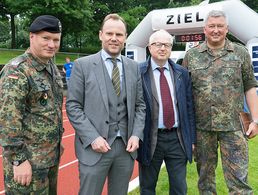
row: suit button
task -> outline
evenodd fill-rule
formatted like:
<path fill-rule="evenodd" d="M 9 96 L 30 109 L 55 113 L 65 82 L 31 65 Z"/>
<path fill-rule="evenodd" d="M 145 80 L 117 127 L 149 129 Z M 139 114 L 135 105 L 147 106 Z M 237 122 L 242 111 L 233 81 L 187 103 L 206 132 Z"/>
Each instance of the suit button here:
<path fill-rule="evenodd" d="M 109 124 L 109 121 L 105 121 L 106 124 Z"/>
<path fill-rule="evenodd" d="M 120 115 L 120 112 L 118 112 L 118 115 Z"/>
<path fill-rule="evenodd" d="M 119 102 L 117 105 L 118 106 L 120 106 Z"/>

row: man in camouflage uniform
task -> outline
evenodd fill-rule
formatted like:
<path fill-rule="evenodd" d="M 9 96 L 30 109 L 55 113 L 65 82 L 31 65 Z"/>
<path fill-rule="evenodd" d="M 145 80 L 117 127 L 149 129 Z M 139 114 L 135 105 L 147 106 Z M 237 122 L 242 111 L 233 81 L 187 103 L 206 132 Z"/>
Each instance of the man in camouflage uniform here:
<path fill-rule="evenodd" d="M 211 11 L 208 15 L 205 23 L 204 32 L 206 37 L 206 41 L 198 46 L 188 51 L 183 62 L 184 66 L 188 67 L 191 74 L 193 86 L 193 92 L 196 114 L 197 144 L 196 152 L 197 168 L 199 176 L 198 188 L 200 193 L 205 195 L 216 194 L 215 169 L 216 169 L 218 160 L 218 144 L 220 147 L 221 156 L 225 180 L 230 194 L 253 194 L 252 188 L 248 184 L 247 180 L 248 170 L 248 147 L 246 137 L 251 138 L 257 134 L 258 130 L 258 100 L 255 87 L 257 83 L 254 77 L 253 70 L 248 52 L 244 46 L 230 42 L 226 37 L 228 30 L 228 25 L 226 15 L 221 11 Z M 246 136 L 241 130 L 238 114 L 243 110 L 243 104 L 244 96 L 245 96 L 254 121 L 250 125 Z"/>
<path fill-rule="evenodd" d="M 0 73 L 0 100 L 1 104 L 0 111 L 0 143 L 3 148 L 3 159 L 4 173 L 5 191 L 6 195 L 34 194 L 41 195 L 53 195 L 57 194 L 57 180 L 58 166 L 60 158 L 60 144 L 63 132 L 62 123 L 62 100 L 63 102 L 62 88 L 63 84 L 60 75 L 56 66 L 51 59 L 59 49 L 61 34 L 61 24 L 59 20 L 53 16 L 47 15 L 37 17 L 29 28 L 30 32 L 30 47 L 25 53 L 10 61 L 3 69 Z"/>

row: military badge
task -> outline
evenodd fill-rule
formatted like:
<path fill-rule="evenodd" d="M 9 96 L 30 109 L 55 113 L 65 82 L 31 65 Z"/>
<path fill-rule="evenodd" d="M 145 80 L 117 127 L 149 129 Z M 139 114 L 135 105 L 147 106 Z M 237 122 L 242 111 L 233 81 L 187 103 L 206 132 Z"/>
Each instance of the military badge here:
<path fill-rule="evenodd" d="M 40 102 L 40 103 L 42 106 L 46 106 L 47 104 L 48 96 L 47 92 L 44 92 L 41 97 Z"/>
<path fill-rule="evenodd" d="M 61 33 L 62 29 L 62 26 L 60 20 L 58 23 L 59 30 Z"/>

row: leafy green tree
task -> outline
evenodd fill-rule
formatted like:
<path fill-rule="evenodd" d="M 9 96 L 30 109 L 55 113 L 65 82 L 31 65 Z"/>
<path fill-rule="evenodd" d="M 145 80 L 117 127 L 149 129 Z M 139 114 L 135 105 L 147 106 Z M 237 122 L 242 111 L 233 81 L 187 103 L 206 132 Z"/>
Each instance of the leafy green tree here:
<path fill-rule="evenodd" d="M 15 33 L 16 35 L 15 24 L 15 17 L 19 14 L 25 12 L 21 10 L 28 10 L 28 9 L 30 5 L 28 4 L 27 3 L 28 0 L 13 1 L 14 0 L 1 0 L 0 5 L 0 12 L 3 17 L 6 17 L 10 19 L 11 33 L 11 48 L 16 48 Z"/>
<path fill-rule="evenodd" d="M 76 47 L 81 52 L 91 53 L 99 50 L 101 46 L 98 35 L 103 18 L 110 13 L 117 13 L 123 17 L 127 23 L 128 34 L 130 34 L 133 30 L 149 12 L 155 9 L 159 9 L 197 5 L 202 1 L 200 0 L 164 0 L 160 1 L 154 0 L 121 0 L 119 1 L 109 0 L 42 0 L 0 0 L 0 47 L 4 46 L 3 42 L 7 43 L 11 43 L 11 48 L 22 47 L 28 47 L 28 26 L 37 16 L 45 14 L 50 14 L 59 18 L 62 22 L 63 32 L 61 50 L 75 51 Z M 258 1 L 248 0 L 243 0 L 243 2 L 256 11 L 258 11 Z M 210 0 L 210 3 L 220 1 L 222 0 Z M 7 42 L 8 39 L 12 40 Z"/>
<path fill-rule="evenodd" d="M 34 0 L 29 0 L 33 5 L 28 14 L 29 19 L 30 17 L 30 22 L 32 22 L 37 16 L 42 15 L 48 14 L 53 15 L 60 19 L 62 23 L 62 32 L 64 36 L 69 33 L 70 34 L 74 34 L 75 36 L 81 32 L 84 31 L 89 30 L 89 23 L 93 22 L 92 17 L 92 11 L 91 9 L 92 7 L 89 1 L 90 0 L 72 0 L 74 1 L 66 0 L 40 0 L 42 1 Z"/>
<path fill-rule="evenodd" d="M 258 12 L 258 1 L 256 0 L 244 0 L 242 1 L 252 9 L 257 12 Z"/>
<path fill-rule="evenodd" d="M 16 17 L 15 21 L 16 31 L 16 42 L 17 48 L 28 48 L 29 46 L 29 40 L 28 23 L 28 18 L 19 16 L 20 17 Z"/>
<path fill-rule="evenodd" d="M 89 23 L 93 22 L 92 17 L 92 9 L 91 3 L 87 0 L 72 0 L 74 1 L 66 0 L 40 0 L 42 1 L 34 0 L 21 0 L 17 1 L 11 0 L 1 0 L 0 6 L 0 10 L 2 14 L 10 18 L 11 23 L 11 27 L 12 41 L 11 48 L 16 48 L 15 42 L 16 35 L 15 28 L 15 18 L 24 16 L 28 17 L 26 31 L 28 28 L 28 26 L 37 16 L 42 15 L 49 14 L 53 15 L 57 17 L 61 20 L 63 27 L 63 35 L 72 34 L 76 36 L 86 29 L 88 31 Z"/>
<path fill-rule="evenodd" d="M 0 30 L 1 28 L 0 33 L 0 47 L 5 47 L 3 48 L 7 47 L 7 40 L 11 39 L 10 38 L 9 29 L 9 23 L 7 19 L 2 17 L 0 17 Z"/>
<path fill-rule="evenodd" d="M 146 9 L 145 5 L 147 5 L 148 0 L 136 1 L 138 0 L 122 0 L 118 1 L 110 0 L 93 0 L 90 2 L 94 5 L 93 16 L 93 21 L 95 21 L 90 24 L 90 31 L 85 31 L 83 36 L 82 37 L 83 44 L 81 45 L 87 45 L 88 49 L 90 49 L 91 52 L 99 50 L 101 46 L 98 35 L 102 21 L 106 15 L 110 14 L 111 13 L 117 13 L 122 16 L 125 20 L 127 24 L 127 30 L 129 35 L 131 32 L 150 10 Z"/>
<path fill-rule="evenodd" d="M 127 24 L 127 31 L 129 35 L 134 29 L 148 13 L 145 7 L 140 6 L 136 6 L 138 7 L 132 8 L 130 9 L 121 13 L 120 15 L 123 17 Z"/>

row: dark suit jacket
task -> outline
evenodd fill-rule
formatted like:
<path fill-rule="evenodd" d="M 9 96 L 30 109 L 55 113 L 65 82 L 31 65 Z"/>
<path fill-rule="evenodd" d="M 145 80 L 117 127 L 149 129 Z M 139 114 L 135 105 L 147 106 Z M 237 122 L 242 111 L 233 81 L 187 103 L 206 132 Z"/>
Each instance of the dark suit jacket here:
<path fill-rule="evenodd" d="M 100 51 L 99 53 L 77 59 L 74 63 L 71 77 L 69 82 L 68 93 L 66 104 L 67 113 L 70 121 L 76 132 L 75 139 L 75 145 L 76 155 L 80 162 L 87 165 L 94 165 L 101 158 L 102 154 L 94 151 L 91 146 L 91 144 L 97 137 L 101 136 L 109 141 L 108 133 L 109 129 L 109 112 L 108 97 L 103 68 L 103 63 Z M 133 135 L 143 139 L 143 133 L 145 114 L 145 104 L 143 99 L 141 78 L 138 64 L 134 61 L 126 57 L 122 56 L 126 90 L 126 99 L 128 118 L 127 140 Z M 132 158 L 136 159 L 137 153 L 136 151 L 131 153 Z"/>
<path fill-rule="evenodd" d="M 177 106 L 179 115 L 179 132 L 181 135 L 181 139 L 188 161 L 192 163 L 192 144 L 196 143 L 196 135 L 195 124 L 194 109 L 192 95 L 191 79 L 187 70 L 183 67 L 175 63 L 169 59 L 169 64 L 173 71 L 175 86 L 177 102 Z M 158 110 L 152 105 L 157 104 L 158 106 L 158 101 L 156 97 L 154 98 L 156 90 L 154 81 L 151 79 L 154 79 L 151 72 L 151 62 L 150 58 L 145 62 L 140 65 L 140 69 L 142 78 L 144 99 L 146 104 L 146 115 L 144 133 L 144 137 L 143 142 L 140 143 L 140 147 L 138 150 L 138 161 L 145 165 L 149 165 L 153 155 L 153 151 L 155 150 L 157 140 L 158 118 Z"/>

